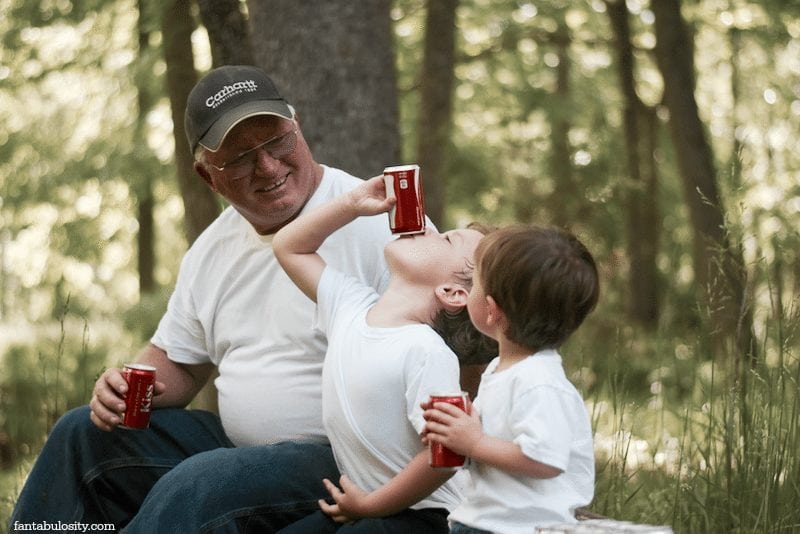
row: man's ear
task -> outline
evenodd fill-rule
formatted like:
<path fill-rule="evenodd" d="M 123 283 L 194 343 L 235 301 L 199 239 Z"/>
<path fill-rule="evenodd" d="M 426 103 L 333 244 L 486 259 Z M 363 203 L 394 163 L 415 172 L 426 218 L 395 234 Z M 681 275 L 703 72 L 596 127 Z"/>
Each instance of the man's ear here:
<path fill-rule="evenodd" d="M 444 284 L 436 287 L 435 292 L 437 299 L 444 309 L 451 313 L 457 313 L 466 306 L 468 298 L 469 291 L 461 285 L 455 284 Z"/>
<path fill-rule="evenodd" d="M 195 171 L 206 183 L 213 192 L 218 193 L 218 191 L 205 165 L 198 161 L 195 161 L 193 166 Z"/>

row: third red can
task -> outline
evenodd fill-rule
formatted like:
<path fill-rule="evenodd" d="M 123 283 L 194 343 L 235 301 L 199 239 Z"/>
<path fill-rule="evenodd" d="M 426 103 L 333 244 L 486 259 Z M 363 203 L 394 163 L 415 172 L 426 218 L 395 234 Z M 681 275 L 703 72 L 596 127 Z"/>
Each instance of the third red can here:
<path fill-rule="evenodd" d="M 464 467 L 466 460 L 465 456 L 456 453 L 439 443 L 430 442 L 430 463 L 431 467 L 442 468 L 449 468 Z M 467 392 L 461 392 L 456 394 L 438 395 L 431 395 L 430 399 L 431 403 L 442 402 L 453 404 L 463 411 L 467 412 L 467 405 L 469 396 Z"/>
<path fill-rule="evenodd" d="M 143 429 L 149 426 L 151 408 L 155 385 L 156 368 L 148 365 L 132 363 L 125 365 L 122 371 L 123 376 L 128 384 L 128 390 L 124 397 L 126 406 L 121 425 L 123 428 L 136 429 Z"/>
<path fill-rule="evenodd" d="M 398 200 L 389 213 L 390 229 L 393 234 L 409 234 L 424 233 L 426 224 L 423 193 L 420 167 L 416 165 L 404 165 L 384 168 L 383 170 L 387 197 L 394 197 Z"/>

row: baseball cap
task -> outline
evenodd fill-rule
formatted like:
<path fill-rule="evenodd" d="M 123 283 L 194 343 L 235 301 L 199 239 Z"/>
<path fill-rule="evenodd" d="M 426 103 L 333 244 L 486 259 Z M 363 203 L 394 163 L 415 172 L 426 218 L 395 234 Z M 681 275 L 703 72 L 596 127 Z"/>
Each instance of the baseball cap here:
<path fill-rule="evenodd" d="M 241 65 L 234 66 L 228 65 L 211 70 L 194 87 L 188 97 L 185 113 L 185 130 L 192 154 L 199 144 L 211 151 L 217 151 L 228 133 L 233 127 L 244 119 L 258 115 L 273 115 L 292 120 L 293 110 L 280 94 L 272 81 L 262 69 L 253 66 Z"/>

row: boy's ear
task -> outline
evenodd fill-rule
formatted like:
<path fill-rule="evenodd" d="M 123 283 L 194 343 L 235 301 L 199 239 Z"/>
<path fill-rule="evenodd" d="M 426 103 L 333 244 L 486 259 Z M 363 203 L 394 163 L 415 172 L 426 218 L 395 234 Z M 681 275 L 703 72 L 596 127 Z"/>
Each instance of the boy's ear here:
<path fill-rule="evenodd" d="M 496 302 L 491 296 L 486 296 L 486 307 L 487 315 L 486 320 L 488 325 L 496 325 L 505 328 L 505 314 Z"/>
<path fill-rule="evenodd" d="M 455 284 L 444 284 L 436 287 L 435 294 L 437 299 L 444 309 L 451 313 L 457 313 L 466 306 L 468 298 L 469 291 L 462 286 Z"/>

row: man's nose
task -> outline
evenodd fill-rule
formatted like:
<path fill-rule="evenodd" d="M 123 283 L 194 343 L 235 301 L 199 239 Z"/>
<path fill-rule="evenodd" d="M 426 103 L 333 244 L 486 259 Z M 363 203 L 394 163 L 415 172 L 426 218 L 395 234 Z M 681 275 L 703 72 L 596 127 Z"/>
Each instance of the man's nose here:
<path fill-rule="evenodd" d="M 277 171 L 280 164 L 279 160 L 271 156 L 268 151 L 262 148 L 257 148 L 255 151 L 255 172 L 263 174 L 272 174 Z"/>

